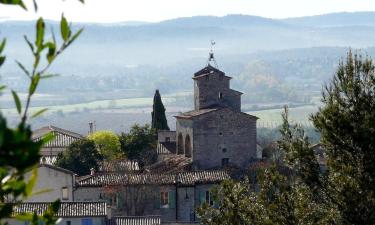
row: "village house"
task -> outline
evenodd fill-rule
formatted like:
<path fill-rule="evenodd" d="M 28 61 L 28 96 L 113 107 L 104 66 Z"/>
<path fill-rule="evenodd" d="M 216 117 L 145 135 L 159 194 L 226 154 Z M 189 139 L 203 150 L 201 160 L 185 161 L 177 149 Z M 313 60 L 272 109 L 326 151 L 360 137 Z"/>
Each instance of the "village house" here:
<path fill-rule="evenodd" d="M 53 134 L 55 138 L 47 143 L 43 146 L 40 152 L 42 156 L 41 161 L 49 164 L 54 163 L 58 154 L 62 152 L 68 148 L 70 144 L 78 140 L 80 140 L 85 137 L 77 133 L 60 128 L 51 125 L 44 127 L 40 128 L 33 131 L 32 138 L 34 141 L 38 141 L 46 135 L 49 134 Z"/>
<path fill-rule="evenodd" d="M 72 172 L 68 170 L 55 166 L 47 164 L 40 164 L 37 169 L 37 177 L 33 192 L 38 194 L 31 196 L 24 201 L 27 202 L 51 202 L 59 199 L 63 202 L 70 202 L 74 201 L 73 193 L 73 189 L 75 185 L 75 179 L 76 175 Z M 31 177 L 33 172 L 32 171 L 25 174 L 25 179 L 27 180 Z"/>
<path fill-rule="evenodd" d="M 62 202 L 60 206 L 56 216 L 62 219 L 56 224 L 61 225 L 106 225 L 108 220 L 107 205 L 105 202 Z M 48 208 L 51 204 L 51 202 L 34 202 L 32 203 L 25 203 L 15 204 L 13 207 L 13 217 L 25 213 L 32 213 L 36 212 L 38 215 L 42 215 Z M 21 221 L 14 218 L 10 218 L 5 221 L 12 225 L 28 225 L 28 222 Z"/>

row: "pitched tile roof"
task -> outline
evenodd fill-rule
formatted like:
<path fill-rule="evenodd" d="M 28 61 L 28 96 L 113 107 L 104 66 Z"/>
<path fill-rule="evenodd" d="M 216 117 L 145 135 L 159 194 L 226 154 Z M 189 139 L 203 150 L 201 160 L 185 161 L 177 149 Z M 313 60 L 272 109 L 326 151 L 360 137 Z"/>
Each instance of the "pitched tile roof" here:
<path fill-rule="evenodd" d="M 77 186 L 83 186 L 81 187 L 90 186 L 97 186 L 118 185 L 132 185 L 155 184 L 162 184 L 166 185 L 175 183 L 174 175 L 170 174 L 160 174 L 138 173 L 129 173 L 125 174 L 115 173 L 107 173 L 103 174 L 97 174 L 90 176 L 85 179 L 81 179 L 77 182 Z"/>
<path fill-rule="evenodd" d="M 114 172 L 136 171 L 140 170 L 139 169 L 139 167 L 138 162 L 125 159 L 121 159 L 119 160 L 103 161 L 99 163 L 98 173 Z"/>
<path fill-rule="evenodd" d="M 195 73 L 194 72 L 194 77 L 196 77 L 212 73 L 217 73 L 225 75 L 223 74 L 226 74 L 222 71 L 210 65 L 207 65 L 207 66 L 203 68 Z"/>
<path fill-rule="evenodd" d="M 191 169 L 191 158 L 188 158 L 183 155 L 169 154 L 165 155 L 164 154 L 163 160 L 160 161 L 155 163 L 154 164 L 147 167 L 148 170 L 154 173 L 175 173 L 185 171 Z"/>
<path fill-rule="evenodd" d="M 161 224 L 161 220 L 160 216 L 144 216 L 140 217 L 115 217 L 110 224 L 111 225 L 159 225 Z"/>
<path fill-rule="evenodd" d="M 32 140 L 36 141 L 40 140 L 43 136 L 52 132 L 55 136 L 55 138 L 51 141 L 47 143 L 44 147 L 67 147 L 73 142 L 79 140 L 83 138 L 83 136 L 77 133 L 72 132 L 64 129 L 53 126 L 46 126 L 33 131 Z"/>
<path fill-rule="evenodd" d="M 218 183 L 224 180 L 231 178 L 229 172 L 222 170 L 207 170 L 203 171 L 196 171 L 173 173 L 137 173 L 121 174 L 117 173 L 97 174 L 81 179 L 77 177 L 77 187 L 98 187 L 110 185 L 172 185 L 176 184 L 181 185 L 207 184 L 214 183 Z"/>
<path fill-rule="evenodd" d="M 103 217 L 108 215 L 106 211 L 107 207 L 106 202 L 61 202 L 60 207 L 56 216 L 61 217 Z M 32 213 L 36 212 L 38 215 L 42 215 L 48 208 L 52 204 L 49 202 L 34 202 L 32 203 L 25 203 L 15 204 L 13 207 L 13 216 L 24 213 Z"/>
<path fill-rule="evenodd" d="M 189 112 L 184 112 L 174 117 L 184 119 L 188 119 L 206 114 L 215 111 L 217 111 L 223 108 L 218 107 L 216 108 L 209 108 L 197 110 L 187 111 Z"/>
<path fill-rule="evenodd" d="M 178 174 L 177 176 L 177 180 L 179 184 L 184 185 L 205 184 L 206 183 L 218 183 L 224 180 L 231 179 L 230 175 L 227 171 L 223 170 L 206 170 L 208 171 L 203 171 L 183 172 Z"/>
<path fill-rule="evenodd" d="M 39 164 L 39 167 L 44 167 L 52 169 L 58 171 L 65 173 L 74 175 L 74 172 L 71 171 L 60 167 L 48 164 Z"/>

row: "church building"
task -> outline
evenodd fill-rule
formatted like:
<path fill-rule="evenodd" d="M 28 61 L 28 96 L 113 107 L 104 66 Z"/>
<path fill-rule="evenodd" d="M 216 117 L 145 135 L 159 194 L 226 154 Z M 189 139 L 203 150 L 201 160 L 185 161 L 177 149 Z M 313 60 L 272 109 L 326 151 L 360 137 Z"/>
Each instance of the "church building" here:
<path fill-rule="evenodd" d="M 182 113 L 176 116 L 176 154 L 184 155 L 187 157 L 191 157 L 194 168 L 199 169 L 210 169 L 224 167 L 230 165 L 242 168 L 247 167 L 252 161 L 256 159 L 256 125 L 257 117 L 241 112 L 241 92 L 234 90 L 230 88 L 230 82 L 231 78 L 217 68 L 216 62 L 212 51 L 211 50 L 207 66 L 195 73 L 192 79 L 194 80 L 194 110 Z M 215 63 L 215 67 L 210 64 Z"/>

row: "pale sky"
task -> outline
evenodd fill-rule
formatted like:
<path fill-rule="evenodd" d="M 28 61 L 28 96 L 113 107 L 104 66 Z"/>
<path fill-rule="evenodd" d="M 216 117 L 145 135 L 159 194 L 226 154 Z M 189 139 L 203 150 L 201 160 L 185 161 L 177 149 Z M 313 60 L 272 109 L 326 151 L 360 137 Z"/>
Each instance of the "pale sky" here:
<path fill-rule="evenodd" d="M 29 11 L 27 12 L 17 7 L 0 5 L 0 20 L 8 19 L 15 20 L 27 20 L 34 19 L 41 15 L 46 19 L 59 20 L 62 11 L 70 21 L 81 22 L 92 22 L 105 23 L 129 21 L 142 21 L 153 22 L 180 17 L 187 17 L 199 15 L 208 15 L 223 16 L 229 14 L 241 14 L 254 15 L 272 18 L 277 18 L 296 17 L 310 15 L 315 15 L 336 12 L 375 11 L 375 0 L 85 0 L 86 4 L 82 4 L 77 0 L 37 0 L 39 4 L 39 9 L 37 14 L 32 9 L 32 0 L 24 0 L 29 6 Z"/>

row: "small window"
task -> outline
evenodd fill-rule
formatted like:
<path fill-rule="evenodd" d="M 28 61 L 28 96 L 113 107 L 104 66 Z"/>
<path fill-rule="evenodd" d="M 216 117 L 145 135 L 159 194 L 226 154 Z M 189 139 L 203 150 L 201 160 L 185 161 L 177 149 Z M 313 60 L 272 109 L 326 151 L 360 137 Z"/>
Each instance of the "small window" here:
<path fill-rule="evenodd" d="M 226 153 L 227 151 L 226 147 L 225 149 L 224 147 L 222 150 L 223 153 Z"/>
<path fill-rule="evenodd" d="M 206 81 L 209 81 L 209 76 L 208 75 L 205 77 Z"/>
<path fill-rule="evenodd" d="M 223 93 L 221 92 L 219 92 L 219 99 L 223 99 Z"/>
<path fill-rule="evenodd" d="M 66 225 L 71 225 L 71 221 L 66 221 Z"/>
<path fill-rule="evenodd" d="M 170 142 L 170 137 L 166 137 L 165 140 L 165 142 Z"/>
<path fill-rule="evenodd" d="M 223 76 L 224 78 L 223 74 L 220 74 L 219 76 L 219 80 L 223 80 Z"/>
<path fill-rule="evenodd" d="M 213 199 L 212 199 L 210 191 L 206 191 L 205 196 L 206 203 L 210 205 L 211 206 L 215 205 L 214 204 Z"/>
<path fill-rule="evenodd" d="M 229 163 L 229 158 L 222 158 L 222 166 L 227 166 Z"/>
<path fill-rule="evenodd" d="M 69 198 L 69 196 L 68 187 L 63 187 L 62 190 L 62 200 L 68 200 Z"/>
<path fill-rule="evenodd" d="M 221 136 L 224 134 L 221 132 L 218 134 Z"/>
<path fill-rule="evenodd" d="M 160 192 L 160 207 L 163 208 L 168 208 L 169 206 L 169 193 L 165 191 L 161 191 L 163 192 Z"/>

